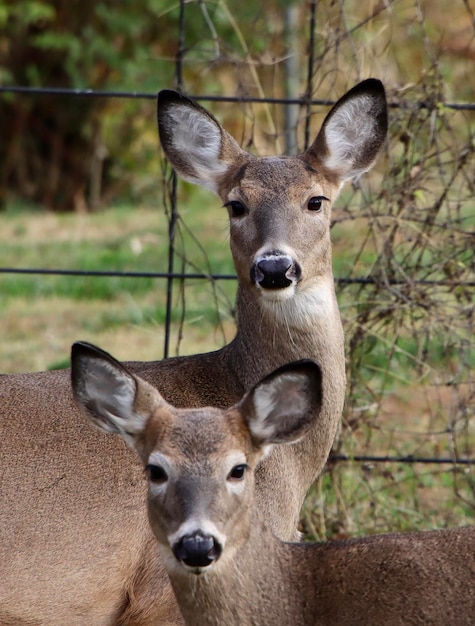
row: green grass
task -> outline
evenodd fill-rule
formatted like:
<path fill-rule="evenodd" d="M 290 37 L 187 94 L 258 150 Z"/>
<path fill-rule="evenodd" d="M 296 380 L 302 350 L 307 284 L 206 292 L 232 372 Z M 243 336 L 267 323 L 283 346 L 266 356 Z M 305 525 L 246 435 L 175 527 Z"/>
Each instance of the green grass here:
<path fill-rule="evenodd" d="M 0 273 L 0 320 L 3 324 L 1 359 L 1 370 L 7 372 L 47 369 L 68 363 L 69 341 L 81 338 L 108 343 L 105 347 L 117 352 L 116 343 L 123 358 L 144 359 L 160 358 L 163 353 L 163 339 L 166 310 L 166 283 L 165 279 L 91 276 L 20 275 Z M 117 207 L 92 215 L 48 214 L 22 207 L 13 207 L 2 214 L 2 228 L 0 234 L 0 266 L 16 268 L 133 272 L 166 272 L 168 260 L 168 225 L 165 215 L 155 208 Z M 194 279 L 174 282 L 172 316 L 173 330 L 172 351 L 175 352 L 179 326 L 184 325 L 184 339 L 180 344 L 180 353 L 217 348 L 233 336 L 231 312 L 235 289 L 234 281 L 212 282 Z M 194 201 L 186 204 L 186 225 L 181 220 L 177 231 L 175 272 L 234 273 L 227 237 L 227 215 L 217 202 L 207 213 L 202 247 L 193 237 L 198 222 L 203 218 L 202 201 L 198 194 Z M 157 335 L 152 343 L 143 334 Z M 226 336 L 219 325 L 227 326 Z M 23 339 L 23 351 L 17 348 Z M 109 341 L 115 335 L 119 340 Z M 121 343 L 123 334 L 128 338 Z M 185 300 L 184 314 L 181 304 Z"/>
<path fill-rule="evenodd" d="M 168 226 L 165 216 L 156 209 L 121 207 L 89 215 L 59 214 L 44 214 L 34 211 L 12 209 L 2 214 L 2 225 L 0 259 L 0 266 L 52 269 L 96 270 L 126 272 L 166 272 L 168 255 Z M 29 295 L 43 297 L 55 295 L 71 298 L 110 298 L 120 290 L 133 294 L 143 294 L 150 291 L 154 279 L 146 278 L 84 277 L 26 276 L 3 274 L 0 278 L 0 287 L 3 298 Z M 197 210 L 184 210 L 186 222 L 180 219 L 176 243 L 178 257 L 175 263 L 175 270 L 180 272 L 182 251 L 186 249 L 186 270 L 222 273 L 234 273 L 227 240 L 227 215 L 216 200 L 217 212 L 221 212 L 221 219 L 215 219 L 208 210 L 209 218 L 200 225 L 200 245 L 193 235 L 203 214 L 198 193 L 194 201 Z"/>

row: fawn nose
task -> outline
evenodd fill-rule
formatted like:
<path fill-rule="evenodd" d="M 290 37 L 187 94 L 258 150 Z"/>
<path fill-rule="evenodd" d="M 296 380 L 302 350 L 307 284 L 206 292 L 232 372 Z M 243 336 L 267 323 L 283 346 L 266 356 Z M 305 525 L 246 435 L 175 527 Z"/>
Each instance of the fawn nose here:
<path fill-rule="evenodd" d="M 265 289 L 283 289 L 287 287 L 301 276 L 301 270 L 299 264 L 293 260 L 291 256 L 277 252 L 263 255 L 257 258 L 250 269 L 251 280 L 254 284 L 258 284 Z"/>
<path fill-rule="evenodd" d="M 178 560 L 191 567 L 205 567 L 218 559 L 221 554 L 222 550 L 221 546 L 214 537 L 196 532 L 196 533 L 182 537 L 172 548 L 174 555 Z"/>

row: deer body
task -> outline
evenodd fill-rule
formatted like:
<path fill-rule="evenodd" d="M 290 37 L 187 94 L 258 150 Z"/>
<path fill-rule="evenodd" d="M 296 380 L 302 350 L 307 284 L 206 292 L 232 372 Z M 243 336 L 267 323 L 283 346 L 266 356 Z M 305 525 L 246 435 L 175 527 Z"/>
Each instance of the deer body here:
<path fill-rule="evenodd" d="M 301 361 L 276 370 L 248 392 L 238 404 L 225 411 L 212 408 L 178 410 L 166 403 L 155 390 L 131 375 L 110 356 L 87 344 L 74 344 L 72 358 L 75 396 L 88 417 L 103 429 L 119 433 L 140 456 L 148 477 L 148 512 L 151 528 L 161 548 L 164 563 L 187 626 L 266 626 L 271 623 L 281 626 L 369 626 L 418 624 L 436 626 L 470 626 L 475 617 L 475 527 L 448 530 L 384 535 L 311 544 L 283 542 L 273 534 L 256 504 L 254 474 L 261 458 L 269 453 L 269 446 L 283 447 L 303 437 L 315 415 L 321 415 L 322 374 L 314 362 Z"/>
<path fill-rule="evenodd" d="M 238 277 L 236 338 L 217 352 L 146 363 L 128 363 L 129 370 L 159 389 L 165 399 L 178 406 L 231 406 L 266 372 L 294 359 L 309 358 L 319 361 L 324 377 L 324 399 L 319 418 L 295 447 L 276 448 L 261 463 L 256 473 L 258 506 L 274 532 L 283 539 L 293 539 L 305 493 L 325 463 L 339 425 L 346 387 L 343 336 L 333 283 L 330 232 L 331 206 L 344 182 L 370 168 L 386 135 L 387 117 L 384 90 L 380 82 L 370 78 L 346 94 L 330 112 L 314 142 L 306 152 L 296 157 L 255 157 L 242 150 L 210 114 L 183 96 L 169 91 L 159 93 L 158 117 L 161 142 L 169 161 L 183 178 L 207 187 L 220 196 L 230 215 L 230 244 Z M 66 622 L 76 626 L 178 624 L 181 619 L 149 528 L 140 487 L 140 469 L 133 456 L 119 441 L 108 440 L 88 428 L 71 399 L 69 370 L 0 377 L 0 448 L 2 504 L 0 511 L 0 624 L 63 626 Z M 104 490 L 104 472 L 114 474 L 116 486 L 109 494 Z"/>

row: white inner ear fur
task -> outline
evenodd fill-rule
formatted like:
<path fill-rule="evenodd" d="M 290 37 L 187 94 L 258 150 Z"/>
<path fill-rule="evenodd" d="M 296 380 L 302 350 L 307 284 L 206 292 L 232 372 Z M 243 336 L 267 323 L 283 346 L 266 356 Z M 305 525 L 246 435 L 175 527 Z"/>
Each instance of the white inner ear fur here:
<path fill-rule="evenodd" d="M 88 362 L 86 375 L 84 377 L 84 395 L 88 400 L 93 401 L 100 427 L 110 432 L 119 432 L 125 439 L 131 432 L 138 432 L 143 426 L 144 418 L 134 411 L 136 387 L 134 379 L 107 362 L 92 359 Z"/>
<path fill-rule="evenodd" d="M 289 372 L 281 375 L 267 383 L 263 383 L 255 389 L 253 398 L 256 418 L 250 425 L 252 433 L 258 438 L 269 444 L 276 438 L 285 437 L 285 430 L 281 433 L 280 428 L 285 417 L 289 415 L 303 415 L 307 413 L 309 408 L 307 394 L 301 390 L 306 379 L 303 375 Z M 289 443 L 297 441 L 299 437 L 289 436 Z"/>
<path fill-rule="evenodd" d="M 220 158 L 222 137 L 218 126 L 201 112 L 190 107 L 178 106 L 169 109 L 168 114 L 173 146 L 176 151 L 180 153 L 183 160 L 190 164 L 192 168 L 196 173 L 196 177 L 191 178 L 192 182 L 198 182 L 216 192 L 215 177 L 225 172 L 228 166 Z"/>
<path fill-rule="evenodd" d="M 375 124 L 372 116 L 368 114 L 373 104 L 373 99 L 369 96 L 362 95 L 345 103 L 342 107 L 338 108 L 328 121 L 325 130 L 326 143 L 330 153 L 325 160 L 325 165 L 331 170 L 342 171 L 343 175 L 349 178 L 355 177 L 370 168 L 370 163 L 366 168 L 353 169 L 353 163 L 360 152 L 364 150 L 365 144 L 372 139 Z"/>

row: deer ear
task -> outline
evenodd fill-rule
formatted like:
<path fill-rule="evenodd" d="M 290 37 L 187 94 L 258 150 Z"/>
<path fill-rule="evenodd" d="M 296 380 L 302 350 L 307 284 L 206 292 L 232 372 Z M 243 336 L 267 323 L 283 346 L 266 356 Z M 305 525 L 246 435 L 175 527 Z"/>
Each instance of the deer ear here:
<path fill-rule="evenodd" d="M 298 441 L 306 432 L 315 419 L 321 408 L 322 394 L 322 380 L 320 367 L 314 361 L 303 360 L 280 367 L 261 381 L 249 392 L 242 399 L 238 406 L 247 423 L 252 437 L 257 444 L 263 446 L 276 443 L 292 443 Z"/>
<path fill-rule="evenodd" d="M 238 145 L 234 139 L 224 130 L 214 117 L 203 108 L 188 98 L 172 90 L 161 90 L 158 95 L 157 111 L 159 135 L 162 147 L 169 161 L 178 174 L 187 181 L 198 184 L 218 193 L 219 182 L 221 178 L 232 164 L 236 164 L 245 158 L 246 154 Z"/>
<path fill-rule="evenodd" d="M 378 79 L 368 79 L 358 84 L 343 96 L 333 107 L 327 116 L 317 137 L 305 154 L 308 159 L 316 163 L 335 175 L 341 183 L 349 179 L 356 177 L 371 168 L 386 136 L 388 124 L 386 99 L 383 85 Z"/>
<path fill-rule="evenodd" d="M 110 355 L 99 348 L 85 342 L 78 342 L 72 345 L 71 356 L 71 379 L 74 398 L 82 412 L 97 426 L 103 431 L 118 434 L 130 445 L 134 448 L 137 435 L 141 433 L 156 403 L 161 397 L 159 393 L 144 381 L 135 377 L 122 365 Z M 139 409 L 137 399 L 139 395 L 146 398 L 145 402 L 141 401 Z M 146 387 L 147 394 L 142 393 L 142 386 Z"/>

